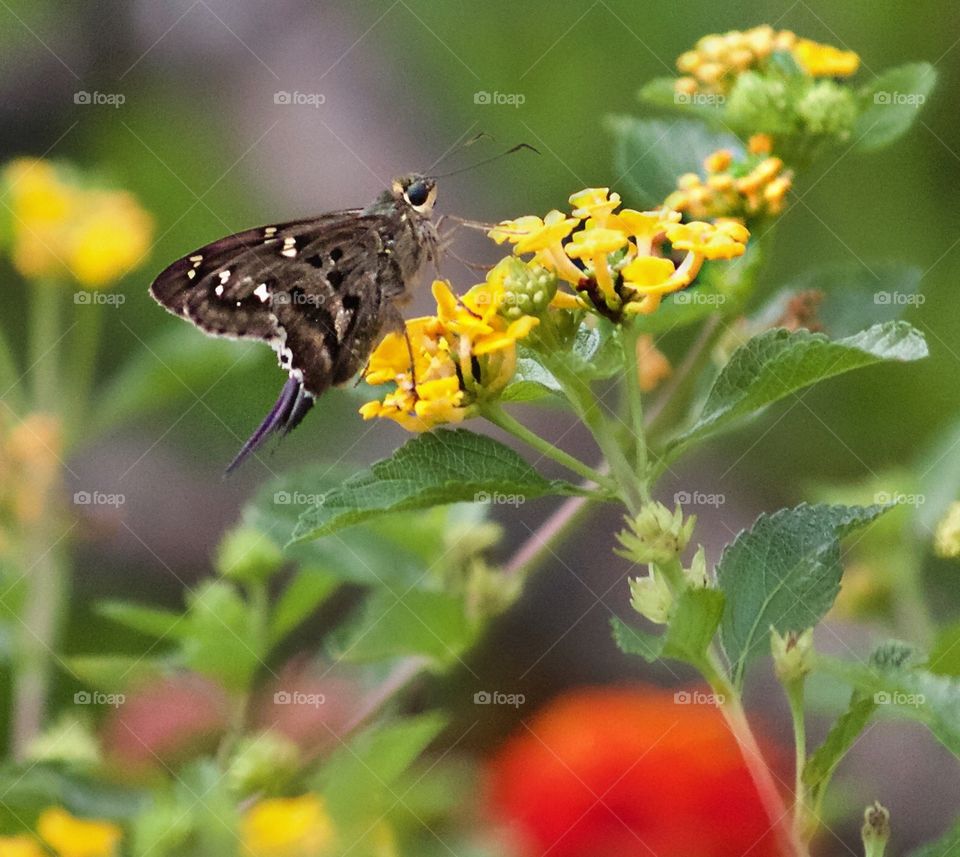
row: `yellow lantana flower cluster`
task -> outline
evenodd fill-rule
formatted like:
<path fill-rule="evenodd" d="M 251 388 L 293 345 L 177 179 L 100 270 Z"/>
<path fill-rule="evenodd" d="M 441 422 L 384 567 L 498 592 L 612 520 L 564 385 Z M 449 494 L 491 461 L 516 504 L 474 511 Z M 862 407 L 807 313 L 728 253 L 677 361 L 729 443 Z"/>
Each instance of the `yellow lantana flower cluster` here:
<path fill-rule="evenodd" d="M 72 171 L 41 159 L 22 158 L 10 162 L 0 174 L 0 188 L 10 211 L 11 233 L 8 237 L 13 263 L 20 273 L 31 279 L 69 276 L 85 287 L 100 288 L 111 285 L 140 262 L 149 250 L 153 232 L 153 221 L 130 193 L 90 186 Z"/>
<path fill-rule="evenodd" d="M 698 93 L 726 94 L 739 75 L 745 71 L 762 68 L 774 53 L 782 52 L 789 53 L 804 72 L 813 77 L 848 77 L 859 69 L 860 59 L 856 53 L 802 38 L 789 30 L 775 31 L 770 25 L 761 25 L 745 31 L 731 31 L 724 34 L 711 34 L 700 39 L 693 49 L 682 54 L 677 61 L 677 67 L 683 76 L 675 82 L 676 92 L 687 95 Z"/>
<path fill-rule="evenodd" d="M 28 834 L 9 836 L 0 836 L 0 856 L 5 857 L 49 857 L 48 847 L 58 857 L 116 857 L 122 837 L 122 830 L 115 824 L 102 820 L 77 818 L 61 807 L 49 807 L 41 813 L 37 822 L 38 839 Z M 47 847 L 42 847 L 41 840 Z"/>
<path fill-rule="evenodd" d="M 385 418 L 394 420 L 410 431 L 425 431 L 442 423 L 457 423 L 476 414 L 482 401 L 496 396 L 512 378 L 516 365 L 516 341 L 527 336 L 540 320 L 530 314 L 508 321 L 501 310 L 507 304 L 502 267 L 497 266 L 485 281 L 458 298 L 445 281 L 435 280 L 432 291 L 438 307 L 436 315 L 407 320 L 404 332 L 389 333 L 373 352 L 363 377 L 370 385 L 395 384 L 395 389 L 380 400 L 368 402 L 359 410 L 364 419 Z"/>
<path fill-rule="evenodd" d="M 318 857 L 331 853 L 335 838 L 334 827 L 322 799 L 317 795 L 309 793 L 298 797 L 265 799 L 254 804 L 246 813 L 241 824 L 241 831 L 244 853 L 256 857 Z"/>
<path fill-rule="evenodd" d="M 553 301 L 554 307 L 589 309 L 614 320 L 631 315 L 653 313 L 664 296 L 692 284 L 706 259 L 730 259 L 744 254 L 749 232 L 742 223 L 732 220 L 681 222 L 681 212 L 668 208 L 643 212 L 620 208 L 620 195 L 605 188 L 588 188 L 570 196 L 571 216 L 555 210 L 543 217 L 527 216 L 501 223 L 487 234 L 498 243 L 511 242 L 516 255 L 533 254 L 529 264 L 544 267 L 574 288 L 574 294 L 558 292 Z M 666 252 L 667 244 L 683 256 L 677 265 Z"/>
<path fill-rule="evenodd" d="M 782 159 L 770 155 L 772 144 L 769 135 L 756 135 L 749 140 L 747 156 L 737 159 L 729 149 L 721 149 L 708 156 L 703 163 L 705 174 L 702 178 L 695 173 L 684 174 L 678 181 L 677 190 L 667 197 L 665 205 L 695 219 L 735 218 L 745 222 L 758 218 L 778 216 L 783 210 L 786 196 L 792 185 L 792 172 L 785 169 Z"/>

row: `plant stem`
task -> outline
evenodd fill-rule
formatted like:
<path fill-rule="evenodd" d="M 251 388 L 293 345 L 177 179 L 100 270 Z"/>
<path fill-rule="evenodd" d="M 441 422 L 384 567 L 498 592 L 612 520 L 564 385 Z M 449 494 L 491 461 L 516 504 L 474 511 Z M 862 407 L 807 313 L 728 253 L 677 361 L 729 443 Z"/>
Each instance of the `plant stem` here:
<path fill-rule="evenodd" d="M 648 476 L 648 458 L 642 396 L 640 387 L 637 349 L 638 345 L 638 334 L 635 323 L 622 326 L 620 342 L 625 366 L 624 382 L 631 418 L 636 461 L 636 473 L 640 481 L 642 496 L 645 502 L 650 500 Z"/>
<path fill-rule="evenodd" d="M 742 757 L 753 781 L 771 824 L 781 842 L 783 853 L 799 857 L 808 857 L 807 848 L 797 837 L 792 825 L 789 821 L 790 814 L 779 791 L 773 775 L 763 756 L 746 716 L 737 689 L 729 679 L 715 648 L 709 652 L 707 660 L 700 668 L 720 702 L 719 708 L 740 748 Z"/>
<path fill-rule="evenodd" d="M 560 449 L 535 433 L 506 412 L 499 404 L 490 404 L 484 408 L 483 415 L 491 422 L 541 453 L 595 484 L 610 490 L 616 490 L 616 484 L 607 476 Z"/>
<path fill-rule="evenodd" d="M 59 412 L 61 403 L 59 399 L 60 377 L 59 342 L 62 337 L 61 324 L 61 286 L 55 282 L 35 282 L 31 291 L 30 311 L 29 362 L 28 370 L 33 376 L 33 403 L 35 409 L 53 414 Z"/>
<path fill-rule="evenodd" d="M 793 728 L 795 748 L 795 776 L 793 817 L 795 837 L 800 841 L 807 841 L 807 799 L 803 775 L 806 764 L 806 736 L 804 710 L 804 680 L 802 677 L 786 683 L 785 690 L 789 705 Z"/>
<path fill-rule="evenodd" d="M 70 370 L 70 416 L 69 437 L 73 438 L 85 422 L 95 375 L 97 357 L 103 324 L 104 314 L 102 305 L 87 305 L 79 308 L 72 342 Z"/>

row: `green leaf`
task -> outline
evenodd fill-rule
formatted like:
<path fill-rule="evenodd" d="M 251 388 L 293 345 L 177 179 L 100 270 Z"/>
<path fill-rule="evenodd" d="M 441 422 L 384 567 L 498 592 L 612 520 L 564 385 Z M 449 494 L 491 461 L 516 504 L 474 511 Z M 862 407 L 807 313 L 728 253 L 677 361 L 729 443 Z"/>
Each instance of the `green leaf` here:
<path fill-rule="evenodd" d="M 929 449 L 925 450 L 916 469 L 921 474 L 919 492 L 925 499 L 923 504 L 918 507 L 915 516 L 924 541 L 929 541 L 938 524 L 954 501 L 960 499 L 960 455 L 956 454 L 960 446 L 960 421 L 954 420 L 936 434 L 936 441 Z"/>
<path fill-rule="evenodd" d="M 180 624 L 184 617 L 179 613 L 122 601 L 105 601 L 96 606 L 96 612 L 105 617 L 125 627 L 156 639 L 175 638 Z"/>
<path fill-rule="evenodd" d="M 515 374 L 501 395 L 502 400 L 508 402 L 530 402 L 551 399 L 561 401 L 562 388 L 557 380 L 539 361 L 534 353 L 521 343 L 518 347 L 518 354 Z"/>
<path fill-rule="evenodd" d="M 532 499 L 549 494 L 579 494 L 579 489 L 567 482 L 547 480 L 510 448 L 488 437 L 459 429 L 437 431 L 417 436 L 395 452 L 392 457 L 381 461 L 320 496 L 316 505 L 303 514 L 293 536 L 296 541 L 315 539 L 378 516 L 406 510 L 428 508 L 436 505 L 476 500 L 484 494 L 503 493 Z"/>
<path fill-rule="evenodd" d="M 800 389 L 851 370 L 884 361 L 912 361 L 927 356 L 927 347 L 922 334 L 905 322 L 891 322 L 876 325 L 851 337 L 835 341 L 803 329 L 792 332 L 784 329 L 774 329 L 760 334 L 736 350 L 713 384 L 695 425 L 673 442 L 672 448 L 676 449 L 727 427 L 733 423 Z"/>
<path fill-rule="evenodd" d="M 421 656 L 430 659 L 436 667 L 444 667 L 458 660 L 459 656 L 474 642 L 478 629 L 466 614 L 466 607 L 462 599 L 448 594 L 414 589 L 398 595 L 384 588 L 371 594 L 362 607 L 358 618 L 342 627 L 333 635 L 331 653 L 338 661 L 365 662 L 408 656 Z"/>
<path fill-rule="evenodd" d="M 833 725 L 824 741 L 810 757 L 803 770 L 803 780 L 815 798 L 818 792 L 825 788 L 839 764 L 860 736 L 876 710 L 877 706 L 871 697 L 865 697 L 858 693 L 854 693 L 847 711 L 843 713 Z"/>
<path fill-rule="evenodd" d="M 396 782 L 418 758 L 445 726 L 445 719 L 435 714 L 427 714 L 373 727 L 358 735 L 336 752 L 321 771 L 321 787 L 331 814 L 338 825 L 349 828 L 378 819 L 384 810 L 403 797 L 393 790 Z"/>
<path fill-rule="evenodd" d="M 939 839 L 911 852 L 907 857 L 955 857 L 960 850 L 960 818 L 954 822 L 954 826 Z"/>
<path fill-rule="evenodd" d="M 273 609 L 270 624 L 270 641 L 272 646 L 280 642 L 320 607 L 327 598 L 339 587 L 341 580 L 337 575 L 315 567 L 306 567 L 299 570 L 284 590 Z"/>
<path fill-rule="evenodd" d="M 88 433 L 95 434 L 124 421 L 143 418 L 185 400 L 192 401 L 203 394 L 229 371 L 238 371 L 256 364 L 264 356 L 254 343 L 241 344 L 197 336 L 196 331 L 185 325 L 176 325 L 157 338 L 137 349 L 133 358 L 109 381 L 93 410 L 96 419 L 95 426 L 87 428 Z"/>
<path fill-rule="evenodd" d="M 717 568 L 718 585 L 726 595 L 726 606 L 721 626 L 721 636 L 737 685 L 742 684 L 745 667 L 753 657 L 768 650 L 771 626 L 781 634 L 815 626 L 830 608 L 839 590 L 841 576 L 840 541 L 844 536 L 876 519 L 886 509 L 880 506 L 803 505 L 761 515 L 750 529 L 742 532 L 724 551 Z"/>
<path fill-rule="evenodd" d="M 932 65 L 922 62 L 900 66 L 886 71 L 861 93 L 862 110 L 853 133 L 857 148 L 862 151 L 873 151 L 890 144 L 907 132 L 917 118 L 919 111 L 936 84 L 937 74 Z"/>
<path fill-rule="evenodd" d="M 824 333 L 832 339 L 853 335 L 868 325 L 898 320 L 906 311 L 921 304 L 925 298 L 918 294 L 923 272 L 918 267 L 898 262 L 871 262 L 868 267 L 858 262 L 822 266 L 806 273 L 791 283 L 757 315 L 756 322 L 771 324 L 783 316 L 789 302 L 797 293 L 811 290 L 822 293 L 823 297 L 817 314 Z"/>
<path fill-rule="evenodd" d="M 928 660 L 928 669 L 935 674 L 960 678 L 960 622 L 941 630 L 938 634 Z"/>
<path fill-rule="evenodd" d="M 112 695 L 121 692 L 128 687 L 162 675 L 165 670 L 164 664 L 154 658 L 138 656 L 108 655 L 71 656 L 64 661 L 70 671 L 86 685 Z"/>
<path fill-rule="evenodd" d="M 615 169 L 636 199 L 631 199 L 631 204 L 642 207 L 661 206 L 666 197 L 676 189 L 677 178 L 686 173 L 700 171 L 705 158 L 717 149 L 726 148 L 736 152 L 742 151 L 742 145 L 734 135 L 711 131 L 699 121 L 683 119 L 665 120 L 638 119 L 633 117 L 617 115 L 608 117 L 605 124 L 612 133 L 615 141 Z"/>
<path fill-rule="evenodd" d="M 718 590 L 704 589 L 688 589 L 678 598 L 665 633 L 654 635 L 634 629 L 615 617 L 610 620 L 615 642 L 624 653 L 638 655 L 651 663 L 663 657 L 678 660 L 695 665 L 702 664 L 708 648 L 714 637 L 724 610 L 724 594 Z"/>

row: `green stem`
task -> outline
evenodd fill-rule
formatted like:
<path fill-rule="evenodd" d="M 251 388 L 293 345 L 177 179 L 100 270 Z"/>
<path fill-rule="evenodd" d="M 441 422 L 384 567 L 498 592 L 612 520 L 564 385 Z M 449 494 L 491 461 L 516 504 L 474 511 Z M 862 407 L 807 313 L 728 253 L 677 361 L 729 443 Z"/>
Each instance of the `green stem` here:
<path fill-rule="evenodd" d="M 51 413 L 58 413 L 61 403 L 59 399 L 60 377 L 59 343 L 62 336 L 61 325 L 61 302 L 63 289 L 59 284 L 47 281 L 34 283 L 31 291 L 30 314 L 29 359 L 28 371 L 33 377 L 33 401 L 35 409 Z"/>
<path fill-rule="evenodd" d="M 795 748 L 795 776 L 793 817 L 795 835 L 801 842 L 809 839 L 807 834 L 808 826 L 807 797 L 803 776 L 806 765 L 806 736 L 804 710 L 804 680 L 802 677 L 789 682 L 784 686 L 789 705 L 793 728 Z"/>
<path fill-rule="evenodd" d="M 616 491 L 617 486 L 607 475 L 603 474 L 576 458 L 563 451 L 535 433 L 506 412 L 499 404 L 492 403 L 485 406 L 482 413 L 488 420 L 541 453 L 588 480 L 611 491 Z"/>
<path fill-rule="evenodd" d="M 90 405 L 90 395 L 93 387 L 98 353 L 104 318 L 104 307 L 100 305 L 79 306 L 76 315 L 76 327 L 73 333 L 70 368 L 70 413 L 68 437 L 73 439 L 84 425 Z"/>
<path fill-rule="evenodd" d="M 624 359 L 625 369 L 624 383 L 630 412 L 636 461 L 636 473 L 639 479 L 642 497 L 646 503 L 650 498 L 648 471 L 649 467 L 643 406 L 639 378 L 639 370 L 637 350 L 638 344 L 638 333 L 635 323 L 621 327 L 620 344 Z"/>

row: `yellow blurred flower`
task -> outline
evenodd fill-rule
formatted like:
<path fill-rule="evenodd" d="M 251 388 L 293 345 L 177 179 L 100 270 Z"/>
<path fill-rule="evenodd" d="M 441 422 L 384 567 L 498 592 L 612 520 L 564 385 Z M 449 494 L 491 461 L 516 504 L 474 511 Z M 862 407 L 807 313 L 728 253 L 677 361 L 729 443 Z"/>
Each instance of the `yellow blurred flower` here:
<path fill-rule="evenodd" d="M 501 269 L 495 268 L 484 282 L 474 287 L 461 297 L 454 295 L 447 283 L 439 280 L 434 282 L 432 291 L 437 304 L 437 315 L 407 320 L 404 332 L 389 333 L 373 352 L 364 375 L 370 385 L 395 384 L 395 390 L 376 400 L 367 403 L 359 410 L 364 419 L 390 418 L 410 431 L 425 431 L 443 423 L 457 423 L 477 414 L 481 400 L 495 397 L 512 378 L 516 365 L 516 342 L 528 335 L 539 322 L 535 316 L 523 315 L 508 321 L 500 311 L 505 305 L 505 291 Z"/>
<path fill-rule="evenodd" d="M 680 224 L 681 213 L 667 206 L 655 211 L 616 210 L 621 198 L 607 188 L 589 188 L 571 195 L 572 218 L 553 210 L 543 220 L 532 215 L 501 223 L 488 233 L 496 242 L 511 241 L 515 254 L 534 253 L 530 265 L 541 266 L 574 287 L 574 295 L 559 290 L 550 303 L 556 309 L 589 309 L 616 321 L 626 316 L 655 312 L 664 296 L 690 285 L 706 259 L 728 259 L 742 254 L 749 233 L 743 225 L 724 222 Z M 674 250 L 688 251 L 679 266 L 660 252 L 665 240 L 671 241 Z"/>
<path fill-rule="evenodd" d="M 9 520 L 15 529 L 35 523 L 40 520 L 46 507 L 53 501 L 53 495 L 59 483 L 62 452 L 62 428 L 58 419 L 48 414 L 33 412 L 15 424 L 6 425 L 0 413 L 0 521 Z"/>
<path fill-rule="evenodd" d="M 664 380 L 672 374 L 672 367 L 668 359 L 656 346 L 654 339 L 651 335 L 645 334 L 638 337 L 636 345 L 637 357 L 638 382 L 642 392 L 651 392 Z"/>
<path fill-rule="evenodd" d="M 60 807 L 51 807 L 42 812 L 37 823 L 37 831 L 41 838 L 61 857 L 115 857 L 122 837 L 122 831 L 117 825 L 103 820 L 79 819 Z"/>
<path fill-rule="evenodd" d="M 745 31 L 731 31 L 724 34 L 711 34 L 700 39 L 694 48 L 682 54 L 677 60 L 676 65 L 682 76 L 675 81 L 675 91 L 688 96 L 695 93 L 726 94 L 732 87 L 738 76 L 748 70 L 764 70 L 771 56 L 779 52 L 789 52 L 802 70 L 812 77 L 843 77 L 855 74 L 861 61 L 856 53 L 806 39 L 800 39 L 791 30 L 775 31 L 770 25 L 762 25 Z"/>
<path fill-rule="evenodd" d="M 14 836 L 0 836 L 0 857 L 46 857 L 46 852 L 32 836 L 26 835 L 16 835 Z"/>
<path fill-rule="evenodd" d="M 128 192 L 88 186 L 71 171 L 40 159 L 21 158 L 13 161 L 2 171 L 1 182 L 12 216 L 12 260 L 19 272 L 29 278 L 69 276 L 91 289 L 109 286 L 138 264 L 148 251 L 153 233 L 152 219 Z"/>
<path fill-rule="evenodd" d="M 247 811 L 242 821 L 241 832 L 245 853 L 257 857 L 319 857 L 332 852 L 335 836 L 334 828 L 323 801 L 319 796 L 309 793 L 295 798 L 277 798 L 260 801 Z"/>
<path fill-rule="evenodd" d="M 745 221 L 762 217 L 776 216 L 783 211 L 786 196 L 792 186 L 792 173 L 785 169 L 781 158 L 769 156 L 772 143 L 768 135 L 755 135 L 748 143 L 748 155 L 738 158 L 725 148 L 707 156 L 703 164 L 705 173 L 703 178 L 693 173 L 682 176 L 678 181 L 678 188 L 666 198 L 665 205 L 698 220 L 722 218 L 735 218 Z"/>
<path fill-rule="evenodd" d="M 936 555 L 945 558 L 960 558 L 960 501 L 955 501 L 948 509 L 946 513 L 937 526 L 935 534 L 934 547 Z"/>

